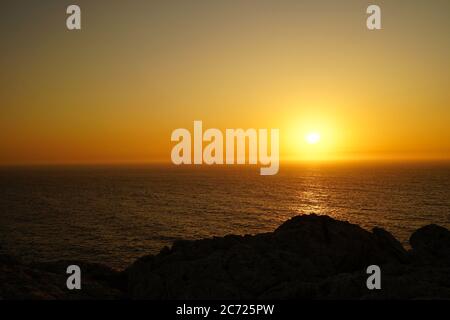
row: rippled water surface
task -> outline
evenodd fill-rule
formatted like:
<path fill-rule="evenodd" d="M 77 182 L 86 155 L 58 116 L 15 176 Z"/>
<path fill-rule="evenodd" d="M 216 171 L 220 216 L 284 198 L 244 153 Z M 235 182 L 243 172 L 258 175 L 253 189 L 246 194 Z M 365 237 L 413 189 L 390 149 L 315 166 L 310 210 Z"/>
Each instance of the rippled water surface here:
<path fill-rule="evenodd" d="M 79 259 L 104 263 L 120 268 L 142 255 L 157 252 L 177 239 L 193 239 L 230 234 L 244 234 L 271 231 L 291 216 L 307 213 L 325 214 L 370 228 L 374 226 L 384 227 L 406 244 L 411 232 L 424 224 L 435 223 L 450 227 L 450 166 L 441 164 L 381 165 L 321 165 L 283 166 L 277 176 L 260 176 L 257 167 L 235 168 L 198 168 L 155 166 L 113 167 L 66 167 L 0 168 L 0 250 L 31 260 Z"/>

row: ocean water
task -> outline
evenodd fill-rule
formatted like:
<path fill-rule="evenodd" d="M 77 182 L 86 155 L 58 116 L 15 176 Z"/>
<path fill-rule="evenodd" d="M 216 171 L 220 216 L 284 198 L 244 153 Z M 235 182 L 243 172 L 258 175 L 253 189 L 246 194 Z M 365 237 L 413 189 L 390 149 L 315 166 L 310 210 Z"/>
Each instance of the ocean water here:
<path fill-rule="evenodd" d="M 259 167 L 221 167 L 201 168 L 166 166 L 54 167 L 0 168 L 0 250 L 20 257 L 25 260 L 42 260 L 75 259 L 103 263 L 121 269 L 138 257 L 151 253 L 158 253 L 160 249 L 178 239 L 194 239 L 231 234 L 250 234 L 272 231 L 282 222 L 295 215 L 312 213 L 325 214 L 369 228 L 380 226 L 391 232 L 407 246 L 411 232 L 424 225 L 434 222 L 450 228 L 450 164 L 318 164 L 312 165 L 282 166 L 277 176 L 259 176 Z"/>

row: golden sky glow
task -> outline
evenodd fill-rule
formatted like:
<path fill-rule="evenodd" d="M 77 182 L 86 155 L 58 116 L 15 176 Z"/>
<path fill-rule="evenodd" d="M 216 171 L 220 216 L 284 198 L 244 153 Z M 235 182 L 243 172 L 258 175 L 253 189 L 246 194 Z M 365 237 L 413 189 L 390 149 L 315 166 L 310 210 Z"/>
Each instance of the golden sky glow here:
<path fill-rule="evenodd" d="M 191 129 L 194 120 L 202 120 L 205 127 L 224 128 L 280 128 L 280 160 L 325 159 L 450 158 L 450 4 L 449 0 L 415 1 L 376 1 L 382 7 L 383 31 L 368 31 L 365 27 L 365 9 L 371 2 L 353 0 L 347 1 L 254 0 L 232 1 L 77 1 L 82 10 L 83 30 L 71 33 L 65 29 L 65 3 L 60 1 L 20 1 L 8 1 L 2 8 L 0 27 L 2 46 L 0 97 L 0 160 L 0 164 L 45 163 L 135 162 L 169 161 L 172 144 L 169 137 L 173 129 L 184 127 Z M 311 132 L 320 133 L 320 143 L 308 144 L 304 136 Z"/>

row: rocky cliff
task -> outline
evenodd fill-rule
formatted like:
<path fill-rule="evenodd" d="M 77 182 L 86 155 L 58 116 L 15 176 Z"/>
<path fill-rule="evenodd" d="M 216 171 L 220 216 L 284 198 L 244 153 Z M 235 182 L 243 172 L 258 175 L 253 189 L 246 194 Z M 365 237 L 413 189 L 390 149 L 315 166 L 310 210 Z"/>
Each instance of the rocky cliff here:
<path fill-rule="evenodd" d="M 0 297 L 7 299 L 35 298 L 40 299 L 422 299 L 450 299 L 450 231 L 437 225 L 428 225 L 414 232 L 410 239 L 411 249 L 407 251 L 391 234 L 380 228 L 375 228 L 370 232 L 347 222 L 338 221 L 326 216 L 305 215 L 292 218 L 270 233 L 242 236 L 231 235 L 223 237 L 193 241 L 176 241 L 171 248 L 164 248 L 159 254 L 143 256 L 125 270 L 119 272 L 101 265 L 69 261 L 46 263 L 24 264 L 9 256 L 0 256 Z M 83 288 L 78 291 L 68 291 L 65 286 L 66 280 L 65 268 L 70 264 L 79 264 L 83 273 Z M 368 290 L 366 286 L 366 268 L 373 264 L 381 266 L 381 290 Z"/>

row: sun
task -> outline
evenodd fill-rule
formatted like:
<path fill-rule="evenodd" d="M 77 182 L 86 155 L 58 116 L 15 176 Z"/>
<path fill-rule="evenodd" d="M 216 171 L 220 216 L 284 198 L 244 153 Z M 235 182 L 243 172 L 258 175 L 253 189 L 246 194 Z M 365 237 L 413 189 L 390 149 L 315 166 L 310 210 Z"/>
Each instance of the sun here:
<path fill-rule="evenodd" d="M 305 139 L 308 144 L 315 144 L 319 143 L 321 139 L 321 135 L 317 132 L 308 132 L 310 133 L 306 134 Z"/>

